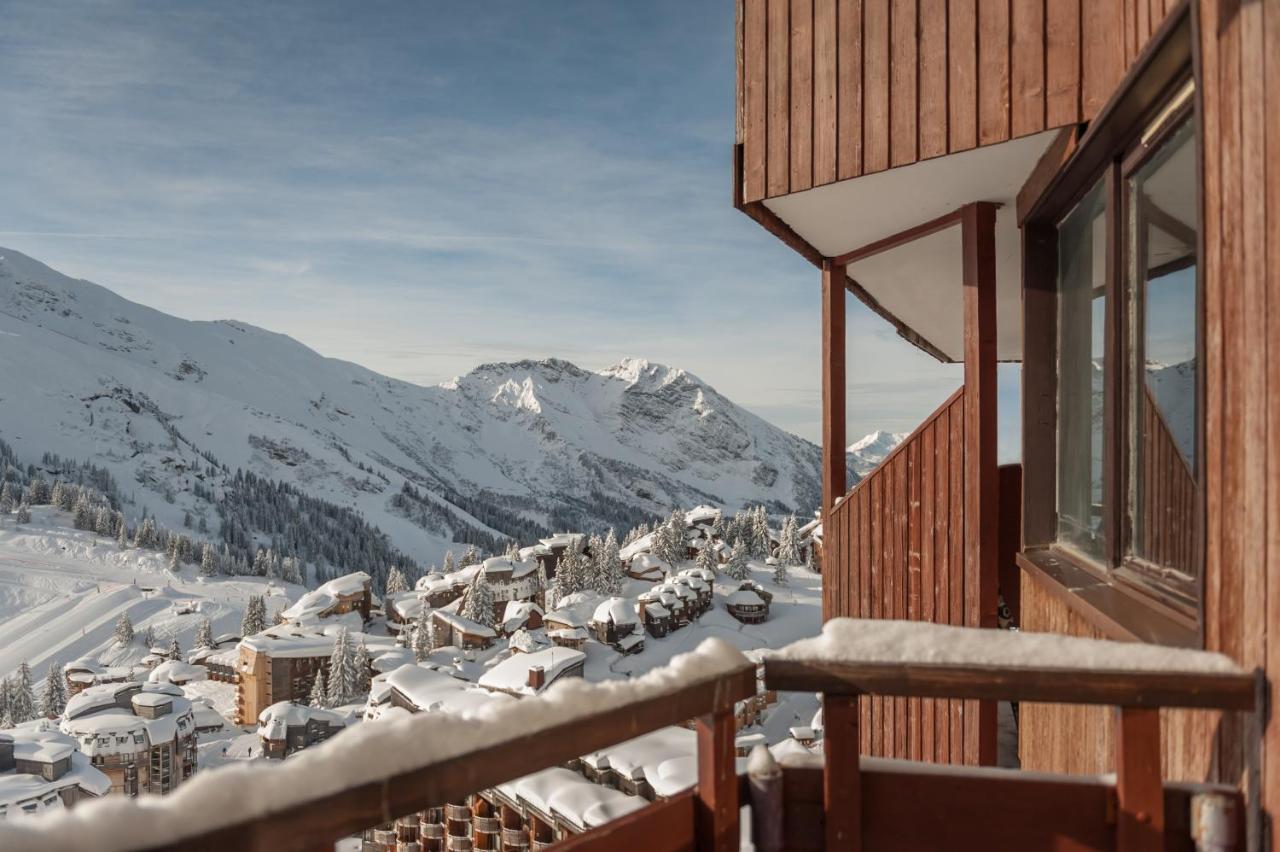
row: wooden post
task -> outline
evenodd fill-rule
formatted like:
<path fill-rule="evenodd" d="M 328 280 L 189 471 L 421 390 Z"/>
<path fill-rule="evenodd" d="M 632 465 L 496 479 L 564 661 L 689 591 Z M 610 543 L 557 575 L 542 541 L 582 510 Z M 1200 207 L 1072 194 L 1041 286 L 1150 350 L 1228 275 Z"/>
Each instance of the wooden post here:
<path fill-rule="evenodd" d="M 964 356 L 965 401 L 964 406 L 964 625 L 993 628 L 997 626 L 997 603 L 999 524 L 997 433 L 997 346 L 995 228 L 996 205 L 984 201 L 964 206 L 961 218 L 963 250 Z M 994 765 L 996 761 L 996 707 L 994 702 L 965 702 L 964 759 L 969 764 Z"/>
<path fill-rule="evenodd" d="M 824 260 L 822 272 L 822 336 L 823 466 L 822 471 L 824 536 L 823 573 L 844 571 L 844 566 L 836 564 L 834 550 L 827 546 L 833 539 L 828 522 L 834 502 L 846 493 L 846 456 L 845 411 L 846 389 L 845 300 L 846 269 L 844 265 Z M 833 583 L 824 581 L 824 620 L 840 615 L 826 591 Z"/>
<path fill-rule="evenodd" d="M 1157 708 L 1126 708 L 1119 708 L 1115 735 L 1116 749 L 1118 815 L 1116 852 L 1157 852 L 1164 849 L 1164 801 L 1162 785 L 1160 716 Z"/>
<path fill-rule="evenodd" d="M 700 852 L 733 852 L 740 847 L 738 781 L 736 773 L 735 723 L 732 711 L 726 710 L 697 718 L 696 724 L 698 764 L 697 806 L 695 812 L 696 849 Z"/>
<path fill-rule="evenodd" d="M 857 696 L 823 695 L 824 752 L 824 820 L 826 849 L 856 852 L 861 848 L 861 808 L 859 710 Z"/>

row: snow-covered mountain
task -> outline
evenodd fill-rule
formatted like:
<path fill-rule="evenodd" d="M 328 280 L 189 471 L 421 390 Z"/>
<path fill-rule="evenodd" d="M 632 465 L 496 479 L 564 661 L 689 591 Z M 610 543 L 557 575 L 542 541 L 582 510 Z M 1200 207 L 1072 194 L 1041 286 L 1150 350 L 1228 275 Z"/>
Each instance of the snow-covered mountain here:
<path fill-rule="evenodd" d="M 908 433 L 894 433 L 877 430 L 847 446 L 847 466 L 855 474 L 859 480 L 863 478 L 875 468 L 900 442 L 906 438 Z"/>
<path fill-rule="evenodd" d="M 526 540 L 543 529 L 627 524 L 677 506 L 708 502 L 732 508 L 763 501 L 778 511 L 810 512 L 819 502 L 820 449 L 733 404 L 689 372 L 632 358 L 597 373 L 558 359 L 486 365 L 441 386 L 424 387 L 382 376 L 355 364 L 322 356 L 293 339 L 236 321 L 191 322 L 139 305 L 87 281 L 71 279 L 18 252 L 0 248 L 0 437 L 33 462 L 47 451 L 106 467 L 133 503 L 124 508 L 132 520 L 145 508 L 166 526 L 181 527 L 185 513 L 218 533 L 214 504 L 240 468 L 361 513 L 404 552 L 427 565 L 458 541 Z"/>

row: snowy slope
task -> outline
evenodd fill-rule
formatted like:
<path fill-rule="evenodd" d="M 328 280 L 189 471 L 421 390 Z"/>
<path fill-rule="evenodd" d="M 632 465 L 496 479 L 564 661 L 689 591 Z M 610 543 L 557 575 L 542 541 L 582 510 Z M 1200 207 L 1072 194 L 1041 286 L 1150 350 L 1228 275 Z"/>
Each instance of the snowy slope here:
<path fill-rule="evenodd" d="M 809 512 L 818 502 L 819 449 L 739 408 L 689 373 L 631 358 L 598 373 L 558 360 L 487 365 L 442 386 L 423 387 L 381 376 L 352 363 L 326 358 L 288 337 L 232 321 L 192 322 L 130 302 L 88 281 L 73 280 L 17 252 L 0 248 L 0 422 L 0 435 L 24 458 L 38 460 L 45 451 L 106 466 L 135 503 L 124 508 L 132 520 L 146 507 L 164 525 L 178 529 L 187 510 L 217 531 L 217 518 L 195 487 L 218 488 L 210 462 L 292 484 L 311 495 L 357 509 L 407 554 L 425 563 L 436 561 L 466 529 L 528 540 L 531 525 L 546 527 L 621 525 L 677 506 L 709 502 L 732 508 L 763 501 L 780 511 Z M 411 511 L 391 502 L 407 481 L 422 495 Z"/>
<path fill-rule="evenodd" d="M 855 473 L 859 479 L 863 478 L 875 468 L 899 443 L 907 437 L 907 433 L 894 433 L 877 430 L 847 446 L 847 461 L 849 469 Z"/>

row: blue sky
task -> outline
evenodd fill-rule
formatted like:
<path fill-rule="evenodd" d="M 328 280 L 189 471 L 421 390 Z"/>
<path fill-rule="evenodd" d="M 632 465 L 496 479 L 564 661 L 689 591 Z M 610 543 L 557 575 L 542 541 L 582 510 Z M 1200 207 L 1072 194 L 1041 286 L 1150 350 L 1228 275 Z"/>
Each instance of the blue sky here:
<path fill-rule="evenodd" d="M 233 317 L 291 335 L 318 350 L 411 381 L 433 384 L 488 361 L 556 355 L 596 369 L 632 354 L 687 368 L 760 415 L 815 441 L 819 435 L 818 272 L 730 207 L 733 59 L 732 4 L 725 0 L 630 2 L 97 3 L 5 0 L 0 35 L 0 189 L 0 243 L 172 314 L 199 319 Z M 849 434 L 910 429 L 957 385 L 961 374 L 915 351 L 859 305 L 850 308 Z"/>

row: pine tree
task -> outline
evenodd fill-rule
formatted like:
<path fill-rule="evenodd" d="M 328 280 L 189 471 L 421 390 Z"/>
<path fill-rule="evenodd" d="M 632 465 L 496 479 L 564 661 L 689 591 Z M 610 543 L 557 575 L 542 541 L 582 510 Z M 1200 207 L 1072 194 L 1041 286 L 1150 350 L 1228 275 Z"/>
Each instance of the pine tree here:
<path fill-rule="evenodd" d="M 687 537 L 685 517 L 685 513 L 678 508 L 673 510 L 665 523 L 656 530 L 652 549 L 655 556 L 669 564 L 673 570 L 687 557 Z"/>
<path fill-rule="evenodd" d="M 156 646 L 156 638 L 152 626 L 149 625 L 144 628 L 142 636 L 142 643 L 148 650 Z"/>
<path fill-rule="evenodd" d="M 480 563 L 482 560 L 482 555 L 475 545 L 469 545 L 462 558 L 461 566 L 464 567 Z"/>
<path fill-rule="evenodd" d="M 6 480 L 0 487 L 0 513 L 7 513 L 12 511 L 15 506 L 15 497 L 11 483 Z"/>
<path fill-rule="evenodd" d="M 749 575 L 747 548 L 744 542 L 740 539 L 733 544 L 728 561 L 725 566 L 725 574 L 735 580 L 745 580 Z"/>
<path fill-rule="evenodd" d="M 421 662 L 427 659 L 433 647 L 433 627 L 430 615 L 431 610 L 423 599 L 419 616 L 415 624 L 412 640 L 412 649 L 415 661 Z"/>
<path fill-rule="evenodd" d="M 308 701 L 307 703 L 312 707 L 319 708 L 324 708 L 328 706 L 328 693 L 323 668 L 318 668 L 314 679 Z"/>
<path fill-rule="evenodd" d="M 569 547 L 565 551 L 556 568 L 555 588 L 557 601 L 583 590 L 582 579 L 582 572 L 580 566 L 580 557 L 573 548 Z"/>
<path fill-rule="evenodd" d="M 538 590 L 542 595 L 542 605 L 544 609 L 549 611 L 553 608 L 555 597 L 555 591 L 548 577 L 545 564 L 539 560 L 537 572 L 537 586 Z"/>
<path fill-rule="evenodd" d="M 118 527 L 116 541 L 118 548 L 123 550 L 129 546 L 129 535 L 126 524 L 122 521 Z"/>
<path fill-rule="evenodd" d="M 104 537 L 109 537 L 114 534 L 113 521 L 113 514 L 109 507 L 104 505 L 99 507 L 96 513 L 94 524 L 94 529 L 97 534 Z"/>
<path fill-rule="evenodd" d="M 9 715 L 13 724 L 17 725 L 37 718 L 37 708 L 31 680 L 31 672 L 28 663 L 24 659 L 20 664 L 10 687 Z"/>
<path fill-rule="evenodd" d="M 168 652 L 169 658 L 173 660 L 180 660 L 182 653 L 176 633 L 172 637 Z"/>
<path fill-rule="evenodd" d="M 195 640 L 195 644 L 197 648 L 204 648 L 213 649 L 215 646 L 211 623 L 207 617 L 200 623 Z"/>
<path fill-rule="evenodd" d="M 200 576 L 209 577 L 214 576 L 217 572 L 217 564 L 216 553 L 211 543 L 205 542 L 202 547 L 201 561 L 199 572 Z"/>
<path fill-rule="evenodd" d="M 790 515 L 784 520 L 779 537 L 779 545 L 777 555 L 779 562 L 788 565 L 798 565 L 800 560 L 798 537 L 798 525 L 794 515 Z"/>
<path fill-rule="evenodd" d="M 329 664 L 328 701 L 329 706 L 336 707 L 352 702 L 357 696 L 357 678 L 353 651 L 348 633 L 345 627 L 339 629 Z"/>
<path fill-rule="evenodd" d="M 492 627 L 495 622 L 493 593 L 488 583 L 483 570 L 477 572 L 470 588 L 461 614 L 466 618 L 487 627 Z"/>
<path fill-rule="evenodd" d="M 620 549 L 614 529 L 610 527 L 607 532 L 597 556 L 597 572 L 601 578 L 601 593 L 608 596 L 616 596 L 620 594 L 624 584 L 624 580 L 619 553 Z"/>
<path fill-rule="evenodd" d="M 715 542 L 709 538 L 704 541 L 704 545 L 700 551 L 696 560 L 696 566 L 700 569 L 710 571 L 714 574 L 716 569 Z"/>
<path fill-rule="evenodd" d="M 603 546 L 603 539 L 597 534 L 593 534 L 588 538 L 586 549 L 590 556 L 584 555 L 583 561 L 584 567 L 584 587 L 603 594 L 604 577 L 601 567 L 600 557 Z"/>
<path fill-rule="evenodd" d="M 157 540 L 157 532 L 154 520 L 149 517 L 142 520 L 137 529 L 134 541 L 134 546 L 138 548 L 145 549 L 153 548 L 156 544 Z"/>
<path fill-rule="evenodd" d="M 288 556 L 283 559 L 281 565 L 281 579 L 287 582 L 295 584 L 301 584 L 304 582 L 300 563 L 296 556 Z"/>
<path fill-rule="evenodd" d="M 775 560 L 773 579 L 774 583 L 778 585 L 786 585 L 788 577 L 787 570 L 787 565 L 780 559 Z"/>
<path fill-rule="evenodd" d="M 753 515 L 751 529 L 751 542 L 752 556 L 763 559 L 771 555 L 770 535 L 767 515 L 763 506 L 758 506 Z"/>
<path fill-rule="evenodd" d="M 447 551 L 443 561 L 442 569 L 442 573 L 447 574 L 453 573 L 456 569 L 455 559 L 452 551 Z"/>
<path fill-rule="evenodd" d="M 67 684 L 62 665 L 55 661 L 50 664 L 43 686 L 41 705 L 41 711 L 45 717 L 54 718 L 60 716 L 65 708 L 68 697 Z"/>
<path fill-rule="evenodd" d="M 363 637 L 356 649 L 355 657 L 356 681 L 356 697 L 367 694 L 371 691 L 372 668 L 372 660 Z"/>
<path fill-rule="evenodd" d="M 262 597 L 257 595 L 252 595 L 249 599 L 242 619 L 241 630 L 242 637 L 247 637 L 259 633 L 266 628 L 265 619 L 265 603 Z"/>
<path fill-rule="evenodd" d="M 24 501 L 18 505 L 15 520 L 16 524 L 29 524 L 31 521 L 31 516 L 28 504 Z"/>
<path fill-rule="evenodd" d="M 116 623 L 114 636 L 117 643 L 122 647 L 132 643 L 134 636 L 134 631 L 132 623 L 126 611 L 122 612 L 118 618 Z"/>
<path fill-rule="evenodd" d="M 385 591 L 388 596 L 408 591 L 408 583 L 406 577 L 398 566 L 392 566 L 388 575 L 385 587 Z"/>
<path fill-rule="evenodd" d="M 32 479 L 28 486 L 27 500 L 32 505 L 43 505 L 49 503 L 49 487 L 41 478 L 37 477 Z"/>

